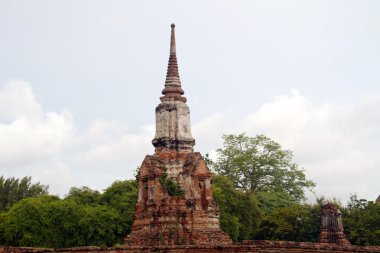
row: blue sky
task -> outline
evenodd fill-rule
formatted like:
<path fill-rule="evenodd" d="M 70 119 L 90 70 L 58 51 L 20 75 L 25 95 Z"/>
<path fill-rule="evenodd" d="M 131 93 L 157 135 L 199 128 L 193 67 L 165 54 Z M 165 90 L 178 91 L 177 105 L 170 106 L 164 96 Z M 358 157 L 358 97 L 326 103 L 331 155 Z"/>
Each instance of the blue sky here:
<path fill-rule="evenodd" d="M 265 134 L 279 142 L 286 148 L 294 151 L 295 159 L 306 171 L 307 176 L 318 183 L 314 194 L 338 198 L 345 202 L 355 192 L 362 198 L 375 199 L 380 193 L 380 141 L 380 25 L 380 2 L 376 1 L 100 1 L 12 1 L 2 0 L 0 4 L 0 173 L 6 176 L 32 175 L 34 180 L 50 185 L 50 192 L 64 195 L 71 186 L 87 185 L 102 190 L 117 179 L 131 178 L 134 170 L 154 148 L 150 143 L 154 133 L 154 110 L 164 83 L 169 51 L 170 23 L 176 23 L 177 50 L 181 79 L 190 108 L 194 136 L 197 142 L 196 149 L 204 153 L 211 153 L 221 145 L 221 134 L 229 133 Z"/>

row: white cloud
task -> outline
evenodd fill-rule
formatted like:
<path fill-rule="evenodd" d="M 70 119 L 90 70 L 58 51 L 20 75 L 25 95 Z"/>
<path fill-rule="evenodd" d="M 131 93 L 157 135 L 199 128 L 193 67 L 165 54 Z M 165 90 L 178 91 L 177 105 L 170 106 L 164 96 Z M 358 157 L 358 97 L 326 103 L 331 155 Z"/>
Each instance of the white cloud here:
<path fill-rule="evenodd" d="M 75 130 L 72 118 L 69 112 L 65 111 L 61 113 L 49 112 L 44 112 L 40 104 L 36 101 L 29 83 L 21 81 L 9 81 L 3 90 L 0 90 L 0 119 L 4 119 L 0 123 L 0 166 L 13 167 L 23 164 L 28 164 L 40 159 L 44 159 L 58 154 L 68 146 L 72 140 Z"/>
<path fill-rule="evenodd" d="M 203 152 L 209 152 L 210 149 L 214 149 L 222 144 L 221 140 L 221 136 L 229 130 L 233 126 L 233 122 L 230 120 L 233 115 L 231 110 L 220 113 L 216 113 L 194 124 L 192 128 L 192 134 L 196 141 L 195 149 L 201 150 Z"/>
<path fill-rule="evenodd" d="M 113 163 L 133 161 L 137 159 L 142 159 L 144 154 L 151 153 L 152 151 L 151 139 L 153 139 L 153 134 L 150 126 L 145 126 L 140 133 L 129 133 L 126 126 L 116 121 L 109 122 L 102 120 L 100 120 L 93 123 L 85 133 L 85 136 L 82 141 L 85 144 L 89 144 L 85 151 L 80 153 L 78 156 L 79 161 L 88 165 L 100 163 Z"/>
<path fill-rule="evenodd" d="M 10 80 L 0 92 L 0 119 L 8 119 L 6 120 L 14 119 L 19 117 L 34 118 L 40 118 L 42 115 L 42 107 L 37 102 L 32 91 L 30 84 L 21 80 Z"/>

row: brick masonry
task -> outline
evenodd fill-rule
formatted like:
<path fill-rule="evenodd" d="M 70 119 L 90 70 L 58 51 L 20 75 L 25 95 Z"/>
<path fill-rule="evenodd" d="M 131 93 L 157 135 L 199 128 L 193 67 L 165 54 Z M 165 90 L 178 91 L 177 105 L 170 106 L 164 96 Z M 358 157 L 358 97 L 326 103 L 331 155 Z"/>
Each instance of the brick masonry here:
<path fill-rule="evenodd" d="M 233 243 L 229 237 L 220 229 L 219 218 L 219 208 L 213 200 L 212 193 L 212 174 L 209 170 L 203 158 L 199 152 L 174 152 L 170 150 L 157 150 L 155 154 L 150 156 L 146 156 L 140 168 L 138 179 L 139 194 L 131 232 L 125 240 L 126 244 L 131 245 L 159 246 L 182 245 L 224 245 Z M 181 190 L 180 196 L 171 196 L 168 192 L 162 185 L 160 181 L 166 176 L 171 180 L 177 184 Z"/>
<path fill-rule="evenodd" d="M 288 252 L 323 253 L 380 253 L 380 246 L 368 246 L 364 247 L 358 246 L 340 246 L 335 244 L 302 242 L 282 241 L 246 241 L 241 244 L 234 244 L 223 246 L 166 246 L 150 247 L 128 246 L 123 246 L 106 248 L 94 247 L 86 247 L 62 249 L 38 248 L 4 247 L 0 247 L 0 253 L 43 253 L 47 252 L 74 253 L 146 253 L 150 252 L 173 253 L 201 253 L 205 252 L 214 253 L 224 252 L 245 253 L 251 252 L 266 253 L 273 253 L 277 252 L 282 253 Z"/>
<path fill-rule="evenodd" d="M 345 236 L 342 221 L 341 213 L 339 209 L 333 203 L 329 203 L 322 206 L 321 211 L 321 222 L 320 237 L 319 241 L 322 243 L 334 243 L 340 245 L 350 245 L 350 243 Z"/>

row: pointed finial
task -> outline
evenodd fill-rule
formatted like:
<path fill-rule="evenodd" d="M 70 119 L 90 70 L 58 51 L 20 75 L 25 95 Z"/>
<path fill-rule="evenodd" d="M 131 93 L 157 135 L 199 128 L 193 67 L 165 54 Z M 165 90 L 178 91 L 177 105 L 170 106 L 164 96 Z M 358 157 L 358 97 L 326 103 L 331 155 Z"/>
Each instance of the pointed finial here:
<path fill-rule="evenodd" d="M 175 25 L 173 22 L 171 25 L 171 39 L 170 50 L 170 54 L 176 54 L 176 50 L 175 37 Z"/>
<path fill-rule="evenodd" d="M 186 102 L 186 98 L 182 96 L 184 93 L 183 89 L 181 87 L 181 83 L 179 75 L 178 68 L 176 53 L 175 34 L 175 24 L 173 23 L 172 22 L 171 27 L 170 53 L 168 66 L 165 84 L 165 88 L 163 89 L 162 94 L 165 95 L 159 99 L 163 100 L 168 99 L 173 99 L 177 101 L 179 101 Z"/>

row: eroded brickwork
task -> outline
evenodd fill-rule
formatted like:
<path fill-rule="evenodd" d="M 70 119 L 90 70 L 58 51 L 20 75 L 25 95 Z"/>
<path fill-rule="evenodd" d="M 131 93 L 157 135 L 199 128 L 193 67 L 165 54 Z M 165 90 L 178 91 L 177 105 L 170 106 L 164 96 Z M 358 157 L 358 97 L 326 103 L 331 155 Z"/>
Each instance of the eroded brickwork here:
<path fill-rule="evenodd" d="M 87 247 L 63 249 L 20 248 L 10 247 L 0 248 L 0 253 L 45 253 L 49 252 L 72 253 L 145 253 L 151 252 L 172 253 L 219 253 L 223 252 L 236 253 L 246 253 L 250 252 L 267 253 L 289 253 L 294 252 L 301 253 L 380 253 L 380 246 L 341 246 L 333 244 L 323 243 L 296 242 L 288 241 L 247 241 L 243 244 L 235 244 L 220 246 L 205 245 L 201 246 L 167 246 L 149 247 L 127 246 L 122 246 L 109 248 L 91 247 Z"/>
<path fill-rule="evenodd" d="M 196 152 L 175 152 L 164 150 L 159 150 L 155 155 L 146 157 L 140 168 L 138 179 L 139 194 L 131 233 L 126 240 L 126 244 L 131 245 L 147 245 L 151 246 L 168 245 L 219 245 L 232 243 L 229 237 L 220 230 L 219 217 L 219 208 L 213 200 L 211 187 L 212 183 L 212 176 L 200 153 Z M 181 191 L 180 196 L 171 196 L 163 186 L 160 181 L 163 177 L 169 178 L 180 187 Z"/>
<path fill-rule="evenodd" d="M 322 206 L 321 211 L 321 223 L 320 238 L 320 242 L 325 243 L 334 243 L 340 245 L 350 245 L 350 242 L 346 238 L 343 227 L 341 215 L 340 210 L 333 204 L 329 203 Z"/>

